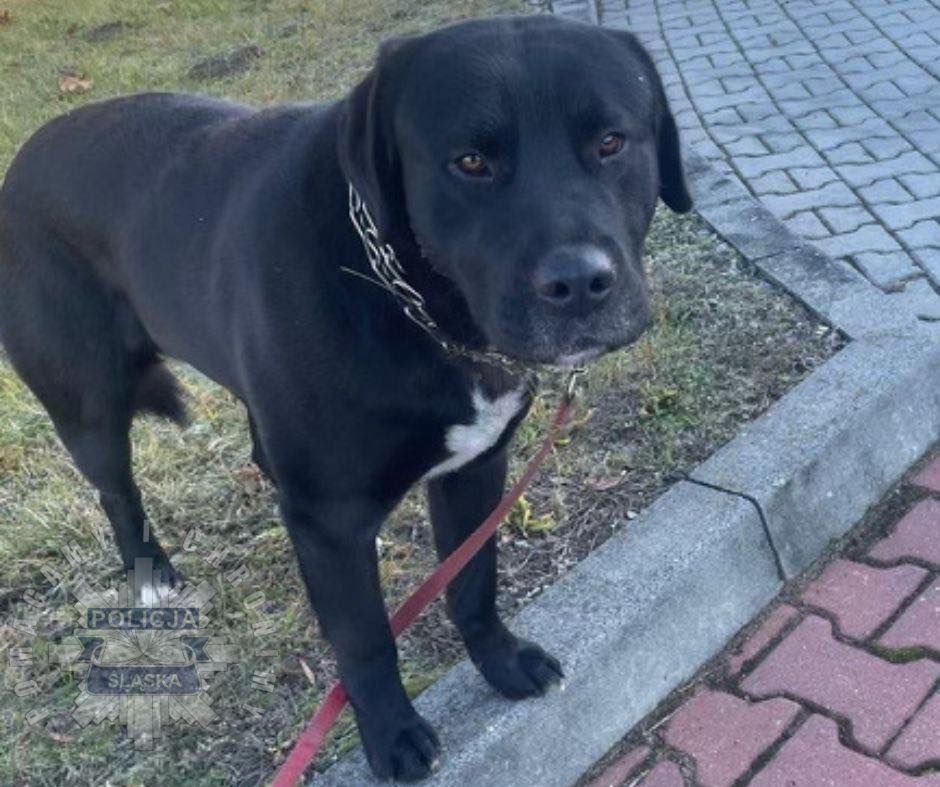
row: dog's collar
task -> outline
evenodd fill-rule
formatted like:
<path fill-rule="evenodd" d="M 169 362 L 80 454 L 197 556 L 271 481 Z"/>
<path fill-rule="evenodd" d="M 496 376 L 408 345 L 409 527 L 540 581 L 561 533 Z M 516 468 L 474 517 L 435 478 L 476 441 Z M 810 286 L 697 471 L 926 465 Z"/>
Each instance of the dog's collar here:
<path fill-rule="evenodd" d="M 450 341 L 427 311 L 425 300 L 419 291 L 406 281 L 404 272 L 393 247 L 387 243 L 381 243 L 376 225 L 366 204 L 353 185 L 349 183 L 349 215 L 354 227 L 361 238 L 371 269 L 375 275 L 375 279 L 344 267 L 346 272 L 362 277 L 388 291 L 399 303 L 405 315 L 425 332 L 449 355 L 474 362 L 495 366 L 515 375 L 529 375 L 532 370 L 527 364 L 494 350 L 475 350 Z"/>

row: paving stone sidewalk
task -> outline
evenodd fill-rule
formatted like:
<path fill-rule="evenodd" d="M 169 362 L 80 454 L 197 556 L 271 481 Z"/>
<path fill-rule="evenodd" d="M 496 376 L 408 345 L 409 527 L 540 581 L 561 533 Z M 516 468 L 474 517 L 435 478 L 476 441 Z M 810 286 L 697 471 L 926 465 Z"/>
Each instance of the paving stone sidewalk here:
<path fill-rule="evenodd" d="M 678 693 L 675 710 L 663 710 L 633 735 L 601 773 L 582 783 L 595 787 L 666 787 L 751 785 L 765 787 L 940 787 L 940 457 L 936 458 L 893 494 L 876 515 L 873 529 L 861 529 L 842 552 L 814 577 L 789 589 L 758 625 Z"/>
<path fill-rule="evenodd" d="M 897 303 L 928 319 L 940 317 L 940 0 L 553 0 L 553 12 L 637 33 L 657 62 L 686 145 L 732 175 L 791 229 L 812 241 L 826 254 L 853 266 L 875 286 L 898 296 Z"/>

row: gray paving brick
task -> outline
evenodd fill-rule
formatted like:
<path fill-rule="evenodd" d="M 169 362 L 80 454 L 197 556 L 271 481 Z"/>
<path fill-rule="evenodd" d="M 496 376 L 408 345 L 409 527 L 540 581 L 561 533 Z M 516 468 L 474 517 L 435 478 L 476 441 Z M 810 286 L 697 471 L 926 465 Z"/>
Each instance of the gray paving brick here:
<path fill-rule="evenodd" d="M 825 64 L 820 61 L 800 69 L 790 70 L 785 73 L 760 74 L 760 80 L 769 88 L 781 87 L 791 81 L 802 81 L 822 79 L 833 80 L 832 70 Z"/>
<path fill-rule="evenodd" d="M 791 119 L 793 124 L 803 131 L 807 132 L 814 130 L 836 129 L 839 125 L 830 113 L 824 110 L 819 110 L 797 117 Z"/>
<path fill-rule="evenodd" d="M 828 206 L 852 206 L 858 203 L 856 196 L 842 183 L 830 183 L 817 189 L 801 191 L 793 194 L 780 196 L 768 195 L 761 200 L 775 215 L 781 218 L 786 218 L 800 211 Z"/>
<path fill-rule="evenodd" d="M 819 167 L 796 167 L 788 169 L 789 174 L 797 183 L 801 188 L 808 189 L 814 189 L 829 183 L 841 180 L 839 175 L 828 166 L 823 166 Z"/>
<path fill-rule="evenodd" d="M 819 97 L 832 96 L 836 94 L 845 95 L 845 89 L 843 85 L 830 74 L 823 76 L 814 76 L 803 80 L 802 84 L 811 95 L 815 97 Z"/>
<path fill-rule="evenodd" d="M 836 235 L 816 241 L 816 245 L 825 253 L 830 256 L 838 258 L 851 256 L 864 252 L 892 252 L 901 250 L 900 245 L 884 228 L 876 224 L 871 224 L 859 228 L 853 232 L 840 235 Z"/>
<path fill-rule="evenodd" d="M 771 57 L 759 63 L 752 60 L 751 64 L 759 74 L 774 74 L 787 73 L 791 71 L 792 67 L 782 57 Z"/>
<path fill-rule="evenodd" d="M 898 232 L 899 237 L 910 247 L 915 250 L 926 248 L 940 248 L 940 222 L 933 220 L 924 220 L 917 223 L 912 227 Z"/>
<path fill-rule="evenodd" d="M 892 229 L 899 230 L 910 228 L 923 219 L 940 219 L 940 196 L 924 199 L 914 199 L 898 204 L 873 205 L 872 209 L 882 222 Z"/>
<path fill-rule="evenodd" d="M 746 65 L 738 69 L 747 72 L 746 75 L 738 75 L 722 76 L 720 81 L 726 93 L 735 93 L 748 89 L 759 91 L 761 96 L 765 97 L 766 93 L 757 78 L 749 73 Z M 726 68 L 721 71 L 726 72 L 731 69 Z"/>
<path fill-rule="evenodd" d="M 830 164 L 865 164 L 874 162 L 876 160 L 859 144 L 852 141 L 826 151 L 825 156 Z"/>
<path fill-rule="evenodd" d="M 763 126 L 763 121 L 767 121 L 772 118 L 779 117 L 780 114 L 776 107 L 769 99 L 759 102 L 748 103 L 738 107 L 738 113 L 746 122 L 756 122 L 760 121 Z"/>
<path fill-rule="evenodd" d="M 788 81 L 776 87 L 771 87 L 770 90 L 776 100 L 809 99 L 814 95 L 800 82 Z"/>
<path fill-rule="evenodd" d="M 728 92 L 720 80 L 710 76 L 707 78 L 700 79 L 690 78 L 689 81 L 692 86 L 697 103 L 703 111 L 710 111 L 699 103 L 699 99 L 715 97 L 716 96 L 725 96 Z"/>
<path fill-rule="evenodd" d="M 734 142 L 724 145 L 725 152 L 732 156 L 757 155 L 764 155 L 770 152 L 761 140 L 756 136 L 746 136 Z"/>
<path fill-rule="evenodd" d="M 846 36 L 854 45 L 860 45 L 878 39 L 880 34 L 876 29 L 872 28 L 844 32 Z"/>
<path fill-rule="evenodd" d="M 915 258 L 919 264 L 936 282 L 940 283 L 940 248 L 923 248 L 918 249 L 913 252 Z"/>
<path fill-rule="evenodd" d="M 787 227 L 792 231 L 810 240 L 814 240 L 828 237 L 832 234 L 829 230 L 820 220 L 813 211 L 802 211 L 792 216 L 785 221 Z"/>
<path fill-rule="evenodd" d="M 891 129 L 882 119 L 872 119 L 855 127 L 837 127 L 833 119 L 831 126 L 823 128 L 814 128 L 806 129 L 804 134 L 818 149 L 826 151 L 845 143 L 854 141 L 859 142 L 878 136 L 894 134 Z"/>
<path fill-rule="evenodd" d="M 853 110 L 858 108 L 858 98 L 849 92 L 839 91 L 830 95 L 822 96 L 814 96 L 803 99 L 779 99 L 777 103 L 780 111 L 790 117 L 796 118 L 816 110 L 823 110 L 833 112 L 838 109 L 843 110 Z"/>
<path fill-rule="evenodd" d="M 825 222 L 831 229 L 833 234 L 842 234 L 851 232 L 866 224 L 875 223 L 876 219 L 868 209 L 860 205 L 854 205 L 847 207 L 821 207 L 818 212 Z"/>
<path fill-rule="evenodd" d="M 737 141 L 743 138 L 755 135 L 759 130 L 752 126 L 742 123 L 737 124 L 721 125 L 710 125 L 708 130 L 710 136 L 720 144 L 729 144 Z"/>
<path fill-rule="evenodd" d="M 840 125 L 847 126 L 855 126 L 867 120 L 877 118 L 877 113 L 863 104 L 859 103 L 855 105 L 846 107 L 832 107 L 829 111 Z"/>
<path fill-rule="evenodd" d="M 868 203 L 896 203 L 905 202 L 913 198 L 911 193 L 900 184 L 896 179 L 886 178 L 870 185 L 859 188 L 859 195 Z"/>
<path fill-rule="evenodd" d="M 898 302 L 898 307 L 916 315 L 921 318 L 933 322 L 940 320 L 940 298 L 927 279 L 921 278 L 907 283 L 902 292 L 890 296 L 891 300 Z"/>
<path fill-rule="evenodd" d="M 837 32 L 829 35 L 814 39 L 814 43 L 818 46 L 830 49 L 834 49 L 846 47 L 850 47 L 852 43 L 843 32 Z"/>
<path fill-rule="evenodd" d="M 760 139 L 769 151 L 775 153 L 784 153 L 792 151 L 799 147 L 806 145 L 806 141 L 800 133 L 795 130 L 791 132 L 780 132 L 764 133 L 760 135 Z"/>
<path fill-rule="evenodd" d="M 886 118 L 892 119 L 902 117 L 914 110 L 930 110 L 937 106 L 937 97 L 932 91 L 927 93 L 897 98 L 875 99 L 870 101 L 870 106 L 873 111 Z"/>
<path fill-rule="evenodd" d="M 834 68 L 843 75 L 863 73 L 871 73 L 874 67 L 870 61 L 862 55 L 849 58 L 839 63 L 834 64 Z M 850 33 L 846 36 L 851 40 L 852 34 Z M 852 42 L 857 44 L 858 42 Z"/>
<path fill-rule="evenodd" d="M 928 174 L 935 171 L 935 166 L 923 155 L 914 151 L 908 151 L 890 161 L 880 161 L 870 164 L 848 164 L 836 165 L 835 169 L 850 185 L 857 186 L 869 185 L 877 180 L 887 177 L 892 177 L 904 174 Z"/>
<path fill-rule="evenodd" d="M 913 66 L 905 70 L 909 72 L 907 74 L 895 76 L 892 81 L 905 96 L 918 96 L 932 92 L 937 88 L 932 78 L 928 75 L 919 67 Z"/>
<path fill-rule="evenodd" d="M 778 154 L 768 154 L 761 156 L 740 156 L 735 159 L 735 165 L 745 178 L 756 177 L 776 169 L 782 169 L 789 166 L 824 166 L 825 162 L 812 148 L 802 147 L 788 153 Z"/>
<path fill-rule="evenodd" d="M 884 161 L 893 159 L 902 153 L 913 149 L 911 145 L 905 140 L 898 136 L 892 136 L 890 137 L 879 137 L 863 139 L 862 144 L 865 149 L 876 159 Z"/>
<path fill-rule="evenodd" d="M 927 198 L 940 195 L 940 176 L 935 172 L 926 174 L 902 175 L 898 178 L 903 185 L 913 193 L 917 198 Z"/>
<path fill-rule="evenodd" d="M 867 278 L 880 287 L 887 288 L 918 273 L 919 269 L 908 254 L 902 251 L 890 252 L 875 252 L 865 251 L 853 255 L 854 262 Z"/>
<path fill-rule="evenodd" d="M 760 196 L 771 194 L 789 194 L 800 190 L 794 182 L 783 170 L 776 170 L 759 177 L 750 179 L 749 183 L 754 192 Z"/>
<path fill-rule="evenodd" d="M 698 110 L 702 113 L 708 113 L 728 107 L 738 107 L 748 104 L 769 104 L 766 94 L 761 88 L 756 89 L 750 89 L 736 93 L 721 93 L 717 95 L 703 96 L 693 95 L 693 100 Z"/>
<path fill-rule="evenodd" d="M 707 56 L 713 67 L 718 68 L 739 65 L 745 65 L 750 70 L 749 62 L 738 52 L 730 52 L 726 53 L 717 53 Z"/>
<path fill-rule="evenodd" d="M 813 65 L 817 63 L 824 62 L 820 56 L 814 52 L 809 52 L 804 54 L 789 55 L 784 58 L 789 65 L 791 69 L 803 68 Z"/>

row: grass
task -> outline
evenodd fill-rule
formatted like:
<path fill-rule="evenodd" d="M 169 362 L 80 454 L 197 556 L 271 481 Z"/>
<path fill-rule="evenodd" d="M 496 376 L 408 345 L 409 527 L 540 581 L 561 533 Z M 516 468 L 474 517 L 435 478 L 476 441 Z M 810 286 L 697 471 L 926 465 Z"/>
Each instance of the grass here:
<path fill-rule="evenodd" d="M 213 678 L 209 695 L 219 716 L 205 728 L 174 722 L 152 752 L 137 751 L 118 722 L 79 727 L 69 711 L 79 691 L 76 677 L 56 662 L 55 647 L 70 630 L 76 580 L 118 581 L 119 565 L 105 517 L 56 439 L 46 414 L 0 356 L 0 663 L 7 684 L 0 692 L 0 784 L 204 785 L 264 783 L 335 676 L 334 662 L 311 617 L 285 532 L 278 521 L 273 490 L 251 464 L 244 410 L 231 396 L 189 369 L 177 367 L 189 395 L 193 424 L 183 431 L 154 419 L 142 419 L 134 427 L 135 469 L 154 528 L 186 576 L 215 587 L 214 630 L 230 639 L 235 662 Z M 609 356 L 591 369 L 581 413 L 501 535 L 501 604 L 509 614 L 628 521 L 668 484 L 671 472 L 690 469 L 833 352 L 840 339 L 758 278 L 696 218 L 660 213 L 655 220 L 647 259 L 657 302 L 655 326 L 632 351 Z M 137 4 L 110 0 L 0 0 L 11 18 L 0 26 L 0 174 L 31 130 L 76 103 L 139 90 L 164 89 L 212 92 L 256 103 L 339 96 L 364 72 L 381 37 L 420 30 L 463 16 L 522 9 L 515 0 L 359 0 L 183 0 Z M 401 506 L 382 533 L 381 570 L 389 605 L 397 605 L 434 563 L 422 500 L 413 494 Z M 419 693 L 462 654 L 438 603 L 401 642 L 402 670 L 409 692 Z M 515 466 L 534 449 L 557 397 L 559 381 L 550 378 L 515 443 Z M 347 713 L 320 761 L 321 766 L 355 743 L 354 727 Z M 35 636 L 18 629 L 32 599 L 41 604 Z M 20 698 L 13 689 L 26 676 L 38 681 L 39 695 Z M 15 665 L 17 648 L 32 647 L 32 665 Z M 51 712 L 41 724 L 29 725 L 26 716 L 40 707 Z M 252 675 L 269 674 L 272 691 L 258 689 Z M 247 574 L 241 583 L 225 577 L 241 565 Z M 258 588 L 264 590 L 258 606 L 245 603 Z"/>

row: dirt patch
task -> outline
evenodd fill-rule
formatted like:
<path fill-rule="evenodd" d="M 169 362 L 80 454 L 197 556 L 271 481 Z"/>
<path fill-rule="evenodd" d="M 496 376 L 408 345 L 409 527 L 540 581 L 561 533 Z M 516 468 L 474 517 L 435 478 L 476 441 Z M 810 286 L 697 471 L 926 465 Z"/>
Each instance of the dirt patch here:
<path fill-rule="evenodd" d="M 193 79 L 202 80 L 216 79 L 235 75 L 249 69 L 254 61 L 263 56 L 264 52 L 261 48 L 255 45 L 246 45 L 227 53 L 219 54 L 201 61 L 192 66 L 188 72 L 188 76 Z"/>
<path fill-rule="evenodd" d="M 115 39 L 128 29 L 128 24 L 120 20 L 115 20 L 94 27 L 82 34 L 82 39 L 87 42 L 92 43 L 101 43 Z"/>

